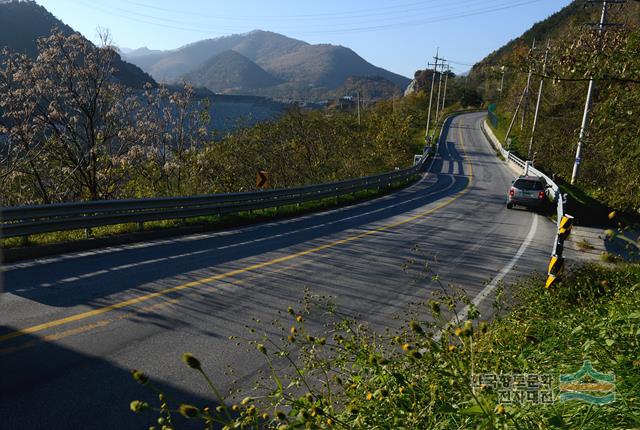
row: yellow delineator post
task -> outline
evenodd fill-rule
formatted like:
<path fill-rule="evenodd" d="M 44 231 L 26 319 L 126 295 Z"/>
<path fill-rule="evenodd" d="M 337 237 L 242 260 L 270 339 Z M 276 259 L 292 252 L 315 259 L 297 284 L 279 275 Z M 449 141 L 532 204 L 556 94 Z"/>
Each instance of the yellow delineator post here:
<path fill-rule="evenodd" d="M 548 277 L 544 288 L 550 288 L 562 274 L 564 269 L 564 259 L 562 256 L 562 251 L 564 247 L 564 241 L 569 237 L 573 225 L 574 217 L 564 214 L 559 223 L 557 237 L 557 244 L 554 250 L 557 254 L 552 255 L 548 268 Z"/>
<path fill-rule="evenodd" d="M 562 274 L 564 270 L 564 258 L 556 255 L 553 255 L 550 261 L 548 268 L 548 277 L 544 288 L 550 288 L 555 282 Z"/>
<path fill-rule="evenodd" d="M 569 237 L 573 225 L 574 217 L 570 215 L 564 214 L 560 222 L 558 231 L 558 235 L 560 239 L 565 240 Z"/>

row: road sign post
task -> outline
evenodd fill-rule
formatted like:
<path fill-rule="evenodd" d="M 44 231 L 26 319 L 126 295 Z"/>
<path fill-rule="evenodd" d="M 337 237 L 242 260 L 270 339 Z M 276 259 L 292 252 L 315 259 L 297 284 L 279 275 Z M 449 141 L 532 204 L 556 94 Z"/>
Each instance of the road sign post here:
<path fill-rule="evenodd" d="M 264 171 L 262 171 L 262 170 L 257 172 L 256 177 L 256 188 L 261 189 L 265 189 L 269 188 L 268 172 Z"/>

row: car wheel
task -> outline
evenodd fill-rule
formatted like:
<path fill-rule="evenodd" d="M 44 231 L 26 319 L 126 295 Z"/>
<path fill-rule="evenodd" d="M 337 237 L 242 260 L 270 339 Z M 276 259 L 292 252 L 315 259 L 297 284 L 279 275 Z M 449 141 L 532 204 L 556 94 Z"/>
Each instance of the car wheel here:
<path fill-rule="evenodd" d="M 508 210 L 509 209 L 512 209 L 513 207 L 513 203 L 509 202 L 508 202 L 506 206 Z"/>

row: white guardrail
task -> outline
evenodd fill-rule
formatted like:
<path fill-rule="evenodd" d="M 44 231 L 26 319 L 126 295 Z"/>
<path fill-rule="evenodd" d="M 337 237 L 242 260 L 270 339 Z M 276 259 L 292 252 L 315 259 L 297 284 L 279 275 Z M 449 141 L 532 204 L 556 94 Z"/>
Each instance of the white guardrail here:
<path fill-rule="evenodd" d="M 0 208 L 0 238 L 22 237 L 26 240 L 29 235 L 69 230 L 84 229 L 88 232 L 93 227 L 130 223 L 137 223 L 141 231 L 145 222 L 237 213 L 259 209 L 274 208 L 349 194 L 364 190 L 385 187 L 397 182 L 408 181 L 420 172 L 424 163 L 435 151 L 435 146 L 428 146 L 414 162 L 414 166 L 381 174 L 335 182 L 298 187 L 251 192 L 218 194 L 177 197 L 73 202 L 56 204 L 7 207 Z M 442 133 L 449 117 L 442 122 Z"/>
<path fill-rule="evenodd" d="M 548 199 L 556 204 L 557 216 L 557 233 L 551 254 L 551 260 L 549 268 L 549 278 L 552 282 L 547 281 L 547 288 L 558 277 L 562 270 L 564 261 L 562 257 L 564 241 L 570 232 L 573 218 L 569 215 L 565 213 L 566 195 L 562 194 L 558 185 L 548 176 L 543 172 L 534 167 L 531 161 L 523 160 L 504 148 L 487 123 L 486 118 L 482 123 L 481 128 L 486 137 L 504 158 L 506 163 L 510 162 L 523 169 L 523 174 L 542 177 L 550 187 L 546 191 Z M 558 265 L 554 270 L 554 265 Z"/>

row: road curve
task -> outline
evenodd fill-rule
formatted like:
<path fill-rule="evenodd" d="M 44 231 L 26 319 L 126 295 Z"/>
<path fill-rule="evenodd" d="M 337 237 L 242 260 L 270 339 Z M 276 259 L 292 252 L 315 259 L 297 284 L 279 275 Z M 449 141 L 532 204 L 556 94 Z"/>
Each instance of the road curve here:
<path fill-rule="evenodd" d="M 227 336 L 247 334 L 245 325 L 253 326 L 252 317 L 267 321 L 302 297 L 305 289 L 334 296 L 341 310 L 379 327 L 394 326 L 408 304 L 428 297 L 435 284 L 415 282 L 415 275 L 401 268 L 407 260 L 427 258 L 444 283 L 463 287 L 488 314 L 491 291 L 498 281 L 545 270 L 555 231 L 553 222 L 531 212 L 505 209 L 505 193 L 515 175 L 498 159 L 480 129 L 483 113 L 459 115 L 450 122 L 429 174 L 410 187 L 387 196 L 348 207 L 221 232 L 154 241 L 15 264 L 5 267 L 5 292 L 0 295 L 0 364 L 4 371 L 0 383 L 0 416 L 6 429 L 76 429 L 147 428 L 152 422 L 152 415 L 134 416 L 127 407 L 132 399 L 147 399 L 151 395 L 131 379 L 130 369 L 143 369 L 177 398 L 203 404 L 209 397 L 199 379 L 180 360 L 181 352 L 190 351 L 199 357 L 221 388 L 229 387 L 232 377 L 223 373 L 230 363 L 239 377 L 249 379 L 264 364 L 260 357 L 232 345 Z"/>

